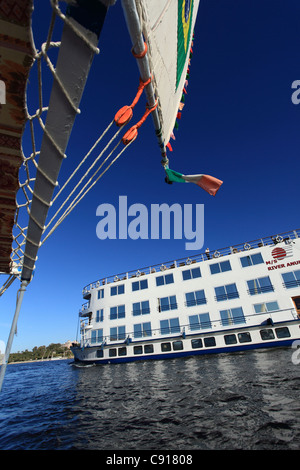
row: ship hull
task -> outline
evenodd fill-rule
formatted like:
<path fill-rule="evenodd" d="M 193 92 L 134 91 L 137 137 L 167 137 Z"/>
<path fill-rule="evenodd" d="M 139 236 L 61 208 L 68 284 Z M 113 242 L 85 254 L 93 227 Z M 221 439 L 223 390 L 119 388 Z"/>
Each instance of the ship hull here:
<path fill-rule="evenodd" d="M 163 360 L 213 354 L 226 354 L 239 353 L 244 351 L 277 348 L 291 348 L 291 357 L 293 352 L 292 349 L 300 345 L 300 320 L 293 322 L 283 322 L 267 328 L 263 325 L 245 329 L 237 329 L 225 330 L 212 335 L 211 333 L 206 335 L 192 335 L 186 338 L 178 337 L 165 338 L 155 342 L 151 341 L 130 343 L 130 345 L 122 344 L 112 344 L 108 347 L 101 348 L 94 346 L 84 348 L 77 346 L 71 348 L 75 361 L 84 364 L 96 364 L 100 365 L 131 362 L 147 360 Z M 239 338 L 242 338 L 245 333 L 250 335 L 251 341 L 246 343 L 239 343 Z M 237 344 L 226 345 L 225 342 L 228 336 L 236 339 Z M 194 343 L 200 340 L 203 346 L 196 349 L 192 349 L 192 340 Z M 261 339 L 261 332 L 270 336 L 274 335 L 274 339 L 264 340 Z M 134 347 L 139 347 L 143 349 L 144 354 L 134 354 Z M 290 334 L 290 337 L 282 338 L 278 338 L 278 331 L 286 334 Z M 181 351 L 173 351 L 174 345 L 182 347 Z M 205 338 L 211 344 L 215 344 L 215 346 L 205 346 Z M 153 347 L 153 352 L 145 353 L 145 346 L 150 351 Z M 121 351 L 122 356 L 118 356 L 119 351 Z M 172 351 L 166 351 L 169 347 Z M 117 356 L 112 356 L 112 352 Z M 104 357 L 96 357 L 100 355 Z"/>

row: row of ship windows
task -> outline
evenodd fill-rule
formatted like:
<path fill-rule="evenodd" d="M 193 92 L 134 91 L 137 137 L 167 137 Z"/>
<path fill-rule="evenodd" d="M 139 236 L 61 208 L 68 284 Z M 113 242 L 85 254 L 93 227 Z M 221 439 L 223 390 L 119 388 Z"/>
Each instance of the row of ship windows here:
<path fill-rule="evenodd" d="M 161 312 L 172 310 L 177 310 L 178 306 L 177 307 L 176 296 L 173 296 L 159 299 L 159 305 L 158 310 Z M 265 302 L 253 304 L 254 312 L 257 313 L 261 313 L 279 310 L 279 306 L 277 301 L 272 301 L 270 302 Z M 150 305 L 148 300 L 140 302 L 134 303 L 133 304 L 132 316 L 138 316 L 150 314 Z M 126 314 L 125 305 L 118 305 L 120 306 L 110 307 L 110 312 L 109 319 L 113 320 L 125 318 Z M 188 297 L 189 294 L 186 294 L 186 305 L 190 307 L 203 304 L 206 304 L 206 298 L 204 302 L 202 297 L 196 297 L 194 298 Z M 96 311 L 96 315 L 95 322 L 104 322 L 104 309 L 100 309 Z M 196 292 L 192 294 L 196 294 Z"/>
<path fill-rule="evenodd" d="M 222 326 L 241 324 L 246 322 L 242 307 L 237 307 L 220 311 L 220 321 Z M 188 318 L 189 324 L 188 326 L 190 331 L 194 331 L 211 328 L 212 326 L 209 313 L 200 313 L 202 314 L 190 315 Z M 180 333 L 181 329 L 179 321 L 179 317 L 160 320 L 160 334 L 164 335 L 165 334 Z M 141 323 L 133 324 L 133 338 L 149 337 L 152 336 L 152 329 L 151 322 L 145 322 Z M 110 327 L 110 341 L 121 340 L 125 340 L 126 336 L 126 330 L 125 325 Z M 91 331 L 91 344 L 103 342 L 104 338 L 103 332 L 103 328 L 97 329 Z M 257 305 L 262 312 L 269 312 L 273 310 L 278 310 L 278 303 L 276 301 Z"/>
<path fill-rule="evenodd" d="M 260 330 L 261 340 L 266 341 L 275 339 L 275 335 L 279 339 L 291 337 L 288 327 L 280 327 L 275 329 L 275 334 L 274 333 L 273 329 L 264 329 Z M 248 343 L 252 342 L 251 334 L 248 331 L 236 334 L 228 334 L 223 336 L 225 345 L 232 345 L 240 343 Z M 192 349 L 200 349 L 204 347 L 216 347 L 216 340 L 214 336 L 209 337 L 192 339 L 191 344 Z M 184 350 L 184 346 L 183 341 L 179 340 L 168 342 L 161 343 L 161 352 L 177 351 Z M 139 345 L 133 346 L 133 355 L 150 354 L 154 352 L 154 344 L 148 344 L 143 346 Z M 127 355 L 127 346 L 121 346 L 123 347 L 109 349 L 109 357 L 123 356 Z M 97 357 L 100 358 L 104 356 L 104 352 L 102 348 L 97 351 Z"/>
<path fill-rule="evenodd" d="M 267 291 L 274 290 L 269 277 L 269 276 L 247 281 L 248 287 L 248 291 L 250 295 Z M 300 270 L 297 270 L 282 274 L 283 281 L 286 288 L 296 287 L 300 285 Z M 200 266 L 198 267 L 182 271 L 183 280 L 193 279 L 201 276 Z M 159 276 L 156 277 L 156 286 L 166 285 L 174 283 L 174 278 L 172 273 Z M 217 267 L 213 268 L 216 270 L 211 274 L 231 270 L 230 261 L 226 261 L 210 265 L 210 267 L 217 266 L 220 271 L 217 271 Z M 148 288 L 148 280 L 146 279 L 132 282 L 132 291 L 143 290 Z M 112 286 L 110 290 L 111 296 L 120 295 L 125 293 L 125 284 L 119 284 L 121 285 Z M 98 299 L 104 298 L 104 288 L 98 290 Z M 224 295 L 227 293 L 223 288 L 227 286 L 223 286 L 215 289 L 222 289 L 225 291 L 215 295 Z M 247 258 L 252 258 L 261 254 L 244 257 Z M 235 284 L 230 284 L 229 286 L 235 286 Z M 250 264 L 245 265 L 250 267 Z M 258 264 L 257 262 L 252 264 Z"/>

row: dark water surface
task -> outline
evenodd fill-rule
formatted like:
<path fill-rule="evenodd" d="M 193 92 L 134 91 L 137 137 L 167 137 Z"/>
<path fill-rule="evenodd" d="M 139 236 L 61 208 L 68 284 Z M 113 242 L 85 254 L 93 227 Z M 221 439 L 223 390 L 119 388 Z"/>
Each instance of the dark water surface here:
<path fill-rule="evenodd" d="M 217 355 L 161 361 L 148 361 L 125 364 L 85 367 L 76 367 L 71 360 L 9 365 L 0 397 L 0 450 L 30 449 L 35 450 L 75 449 L 100 450 L 185 450 L 204 449 L 223 450 L 231 449 L 254 450 L 292 450 L 300 448 L 300 366 L 292 363 L 292 349 L 273 350 L 222 355 Z"/>

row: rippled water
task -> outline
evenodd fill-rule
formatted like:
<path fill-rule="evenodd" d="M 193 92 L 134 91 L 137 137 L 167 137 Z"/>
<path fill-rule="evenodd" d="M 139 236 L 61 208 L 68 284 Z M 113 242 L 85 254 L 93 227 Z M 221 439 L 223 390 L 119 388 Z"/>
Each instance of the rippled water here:
<path fill-rule="evenodd" d="M 0 397 L 0 449 L 50 449 L 131 450 L 256 449 L 300 449 L 300 439 L 299 366 L 291 362 L 292 349 L 273 350 L 222 355 L 217 355 L 161 361 L 150 361 L 91 367 L 76 367 L 70 360 L 39 363 L 9 365 Z"/>

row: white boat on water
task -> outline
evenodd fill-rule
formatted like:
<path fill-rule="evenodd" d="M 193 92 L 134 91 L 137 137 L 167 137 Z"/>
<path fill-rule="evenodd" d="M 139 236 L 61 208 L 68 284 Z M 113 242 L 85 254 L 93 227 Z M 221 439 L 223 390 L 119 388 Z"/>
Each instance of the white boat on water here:
<path fill-rule="evenodd" d="M 81 341 L 71 347 L 76 362 L 104 364 L 151 359 L 162 359 L 203 354 L 235 352 L 252 349 L 291 346 L 294 341 L 300 339 L 300 229 L 286 233 L 253 241 L 211 252 L 207 250 L 199 255 L 101 279 L 84 287 L 83 296 L 86 301 L 79 312 Z"/>

